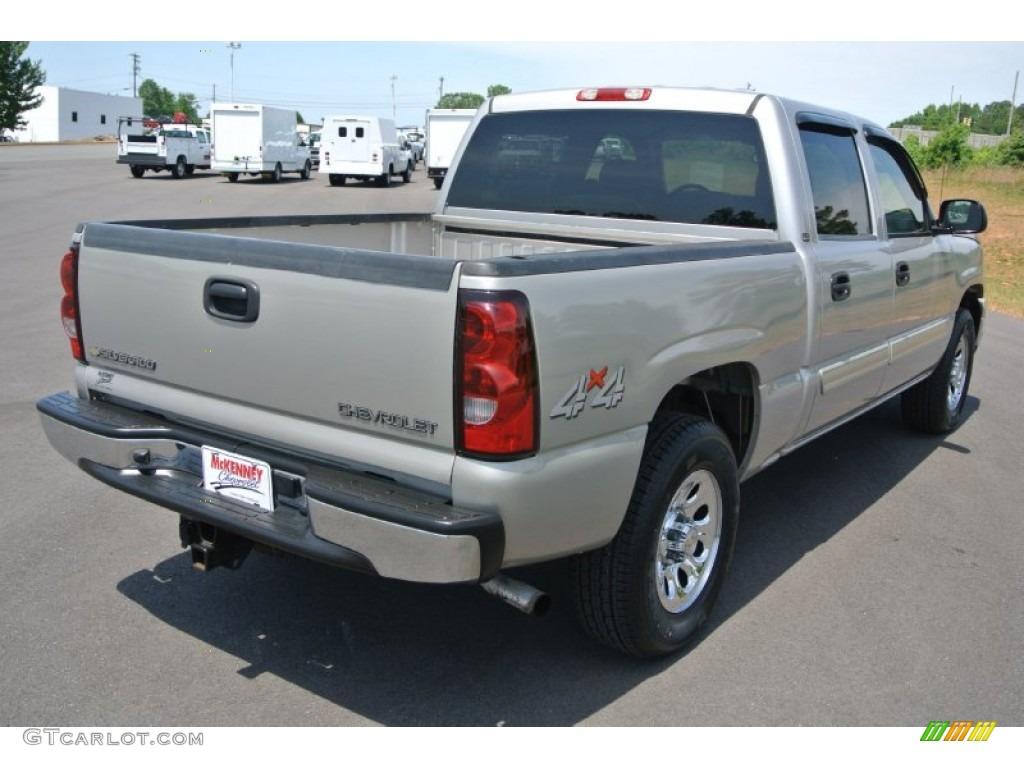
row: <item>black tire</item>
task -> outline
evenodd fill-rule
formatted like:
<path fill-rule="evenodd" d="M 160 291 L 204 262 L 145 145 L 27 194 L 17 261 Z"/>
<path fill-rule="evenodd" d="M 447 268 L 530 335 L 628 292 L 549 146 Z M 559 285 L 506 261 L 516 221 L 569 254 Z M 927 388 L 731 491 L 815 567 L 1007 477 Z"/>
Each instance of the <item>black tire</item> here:
<path fill-rule="evenodd" d="M 443 184 L 443 177 L 434 177 L 433 180 L 435 188 L 436 189 L 440 190 Z"/>
<path fill-rule="evenodd" d="M 956 428 L 961 421 L 970 383 L 976 346 L 976 333 L 973 317 L 967 309 L 959 308 L 949 343 L 937 366 L 929 377 L 904 392 L 901 397 L 902 416 L 905 424 L 910 428 L 930 434 L 943 434 Z"/>
<path fill-rule="evenodd" d="M 174 165 L 171 170 L 172 176 L 176 179 L 182 179 L 186 174 L 186 164 L 184 156 L 178 156 Z"/>
<path fill-rule="evenodd" d="M 273 183 L 278 183 L 281 181 L 283 173 L 281 164 L 277 163 L 274 168 L 271 174 L 270 178 Z"/>
<path fill-rule="evenodd" d="M 410 163 L 402 174 L 403 183 L 408 183 L 411 181 L 412 169 L 412 163 Z"/>
<path fill-rule="evenodd" d="M 228 177 L 229 182 L 234 183 L 238 181 L 239 177 L 238 173 L 231 172 L 227 174 L 227 179 Z"/>
<path fill-rule="evenodd" d="M 187 164 L 185 170 L 186 176 L 191 176 L 194 174 L 196 167 L 194 164 Z"/>
<path fill-rule="evenodd" d="M 616 537 L 604 548 L 571 558 L 576 607 L 584 629 L 599 642 L 635 657 L 654 657 L 674 653 L 689 644 L 706 621 L 724 580 L 732 556 L 739 515 L 739 487 L 735 457 L 727 437 L 717 426 L 695 415 L 670 414 L 652 424 L 633 494 L 624 520 Z"/>
<path fill-rule="evenodd" d="M 305 163 L 300 175 L 303 180 L 308 180 L 311 175 L 311 170 L 312 168 L 311 161 L 307 160 Z"/>
<path fill-rule="evenodd" d="M 131 165 L 130 168 L 131 175 L 135 178 L 142 178 L 145 172 L 145 168 L 143 166 L 135 165 Z"/>
<path fill-rule="evenodd" d="M 377 178 L 380 185 L 386 188 L 391 186 L 391 177 L 392 169 L 393 168 L 389 167 L 384 174 Z"/>
<path fill-rule="evenodd" d="M 331 186 L 341 186 L 345 185 L 346 181 L 346 177 L 342 175 L 336 174 L 329 174 L 329 182 Z"/>

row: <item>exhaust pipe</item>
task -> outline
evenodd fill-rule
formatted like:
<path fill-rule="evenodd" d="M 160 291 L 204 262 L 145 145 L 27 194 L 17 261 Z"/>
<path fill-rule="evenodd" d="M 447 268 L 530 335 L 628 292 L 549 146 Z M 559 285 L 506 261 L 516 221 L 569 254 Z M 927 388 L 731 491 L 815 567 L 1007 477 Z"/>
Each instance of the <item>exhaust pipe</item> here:
<path fill-rule="evenodd" d="M 541 616 L 545 614 L 550 606 L 550 597 L 545 593 L 527 584 L 504 575 L 499 574 L 479 585 L 490 594 L 501 599 L 513 607 L 527 614 Z"/>

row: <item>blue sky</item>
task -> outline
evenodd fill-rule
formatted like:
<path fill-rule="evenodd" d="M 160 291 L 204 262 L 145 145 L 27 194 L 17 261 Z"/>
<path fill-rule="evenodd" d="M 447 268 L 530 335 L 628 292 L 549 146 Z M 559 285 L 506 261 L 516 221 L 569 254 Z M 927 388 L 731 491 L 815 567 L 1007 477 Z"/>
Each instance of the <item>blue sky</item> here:
<path fill-rule="evenodd" d="M 304 31 L 354 37 L 353 30 L 380 31 L 384 8 L 404 8 L 416 22 L 401 26 L 391 43 L 354 39 L 342 42 L 272 41 L 287 25 L 271 17 L 241 27 L 211 9 L 205 29 L 223 39 L 182 42 L 131 39 L 130 30 L 108 25 L 112 9 L 86 15 L 85 25 L 60 14 L 60 24 L 14 31 L 31 41 L 28 57 L 41 60 L 51 85 L 109 93 L 132 94 L 132 52 L 141 55 L 141 79 L 150 78 L 173 91 L 195 92 L 205 110 L 215 91 L 218 100 L 230 100 L 232 86 L 229 39 L 242 42 L 234 54 L 234 99 L 296 108 L 312 123 L 325 115 L 345 112 L 397 116 L 399 124 L 421 124 L 424 110 L 434 104 L 441 89 L 484 93 L 489 85 L 501 83 L 517 91 L 601 85 L 665 85 L 751 88 L 844 109 L 885 124 L 932 104 L 948 103 L 952 98 L 982 104 L 1012 98 L 1015 74 L 1024 68 L 1024 42 L 983 41 L 978 17 L 995 18 L 983 10 L 988 0 L 972 3 L 968 18 L 961 3 L 932 2 L 927 18 L 920 10 L 858 4 L 863 16 L 838 15 L 816 28 L 798 21 L 822 14 L 822 4 L 791 0 L 769 4 L 775 13 L 768 26 L 752 12 L 768 3 L 703 4 L 695 11 L 690 3 L 657 3 L 647 0 L 615 4 L 554 4 L 528 0 L 502 5 L 448 1 L 413 3 L 401 0 L 361 12 L 323 11 L 323 4 L 295 4 Z M 919 39 L 852 42 L 827 38 L 842 34 L 854 37 L 912 29 Z M 677 40 L 704 31 L 728 32 L 732 41 Z M 928 32 L 956 32 L 963 42 L 928 41 Z M 500 32 L 504 41 L 474 42 L 477 33 L 496 38 Z M 1024 100 L 1024 82 L 1018 86 L 1017 104 Z M 571 8 L 576 5 L 589 9 L 582 18 Z M 793 40 L 763 40 L 784 33 Z"/>

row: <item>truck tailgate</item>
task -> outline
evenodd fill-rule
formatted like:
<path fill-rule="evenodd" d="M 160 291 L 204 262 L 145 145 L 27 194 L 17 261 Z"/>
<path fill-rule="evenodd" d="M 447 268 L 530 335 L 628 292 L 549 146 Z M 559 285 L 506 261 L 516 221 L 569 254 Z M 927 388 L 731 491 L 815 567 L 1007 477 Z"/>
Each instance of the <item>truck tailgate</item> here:
<path fill-rule="evenodd" d="M 310 444 L 295 447 L 323 452 L 325 432 L 335 436 L 339 458 L 380 463 L 387 454 L 379 445 L 395 445 L 396 467 L 401 446 L 437 453 L 429 481 L 446 482 L 453 454 L 453 339 L 457 294 L 453 281 L 455 263 L 432 258 L 112 224 L 88 224 L 82 238 L 79 265 L 79 297 L 87 362 L 104 371 L 103 393 L 131 401 L 145 390 L 147 407 L 153 405 L 152 394 L 160 392 L 158 409 L 183 419 L 208 420 L 212 403 L 233 415 L 233 427 L 281 444 L 296 444 L 295 420 L 308 426 Z M 346 455 L 374 442 L 378 449 L 359 455 Z"/>

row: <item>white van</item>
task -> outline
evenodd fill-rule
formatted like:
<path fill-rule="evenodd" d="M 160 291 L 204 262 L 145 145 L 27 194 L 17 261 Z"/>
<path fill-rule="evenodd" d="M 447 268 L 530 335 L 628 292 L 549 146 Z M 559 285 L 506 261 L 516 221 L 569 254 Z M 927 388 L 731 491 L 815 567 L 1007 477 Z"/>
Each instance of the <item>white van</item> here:
<path fill-rule="evenodd" d="M 390 186 L 392 176 L 399 175 L 405 183 L 410 181 L 414 163 L 407 143 L 400 139 L 393 120 L 376 117 L 340 115 L 325 117 L 321 133 L 319 173 L 327 176 L 332 186 L 341 186 L 350 178 L 361 180 L 373 180 L 384 186 Z"/>

